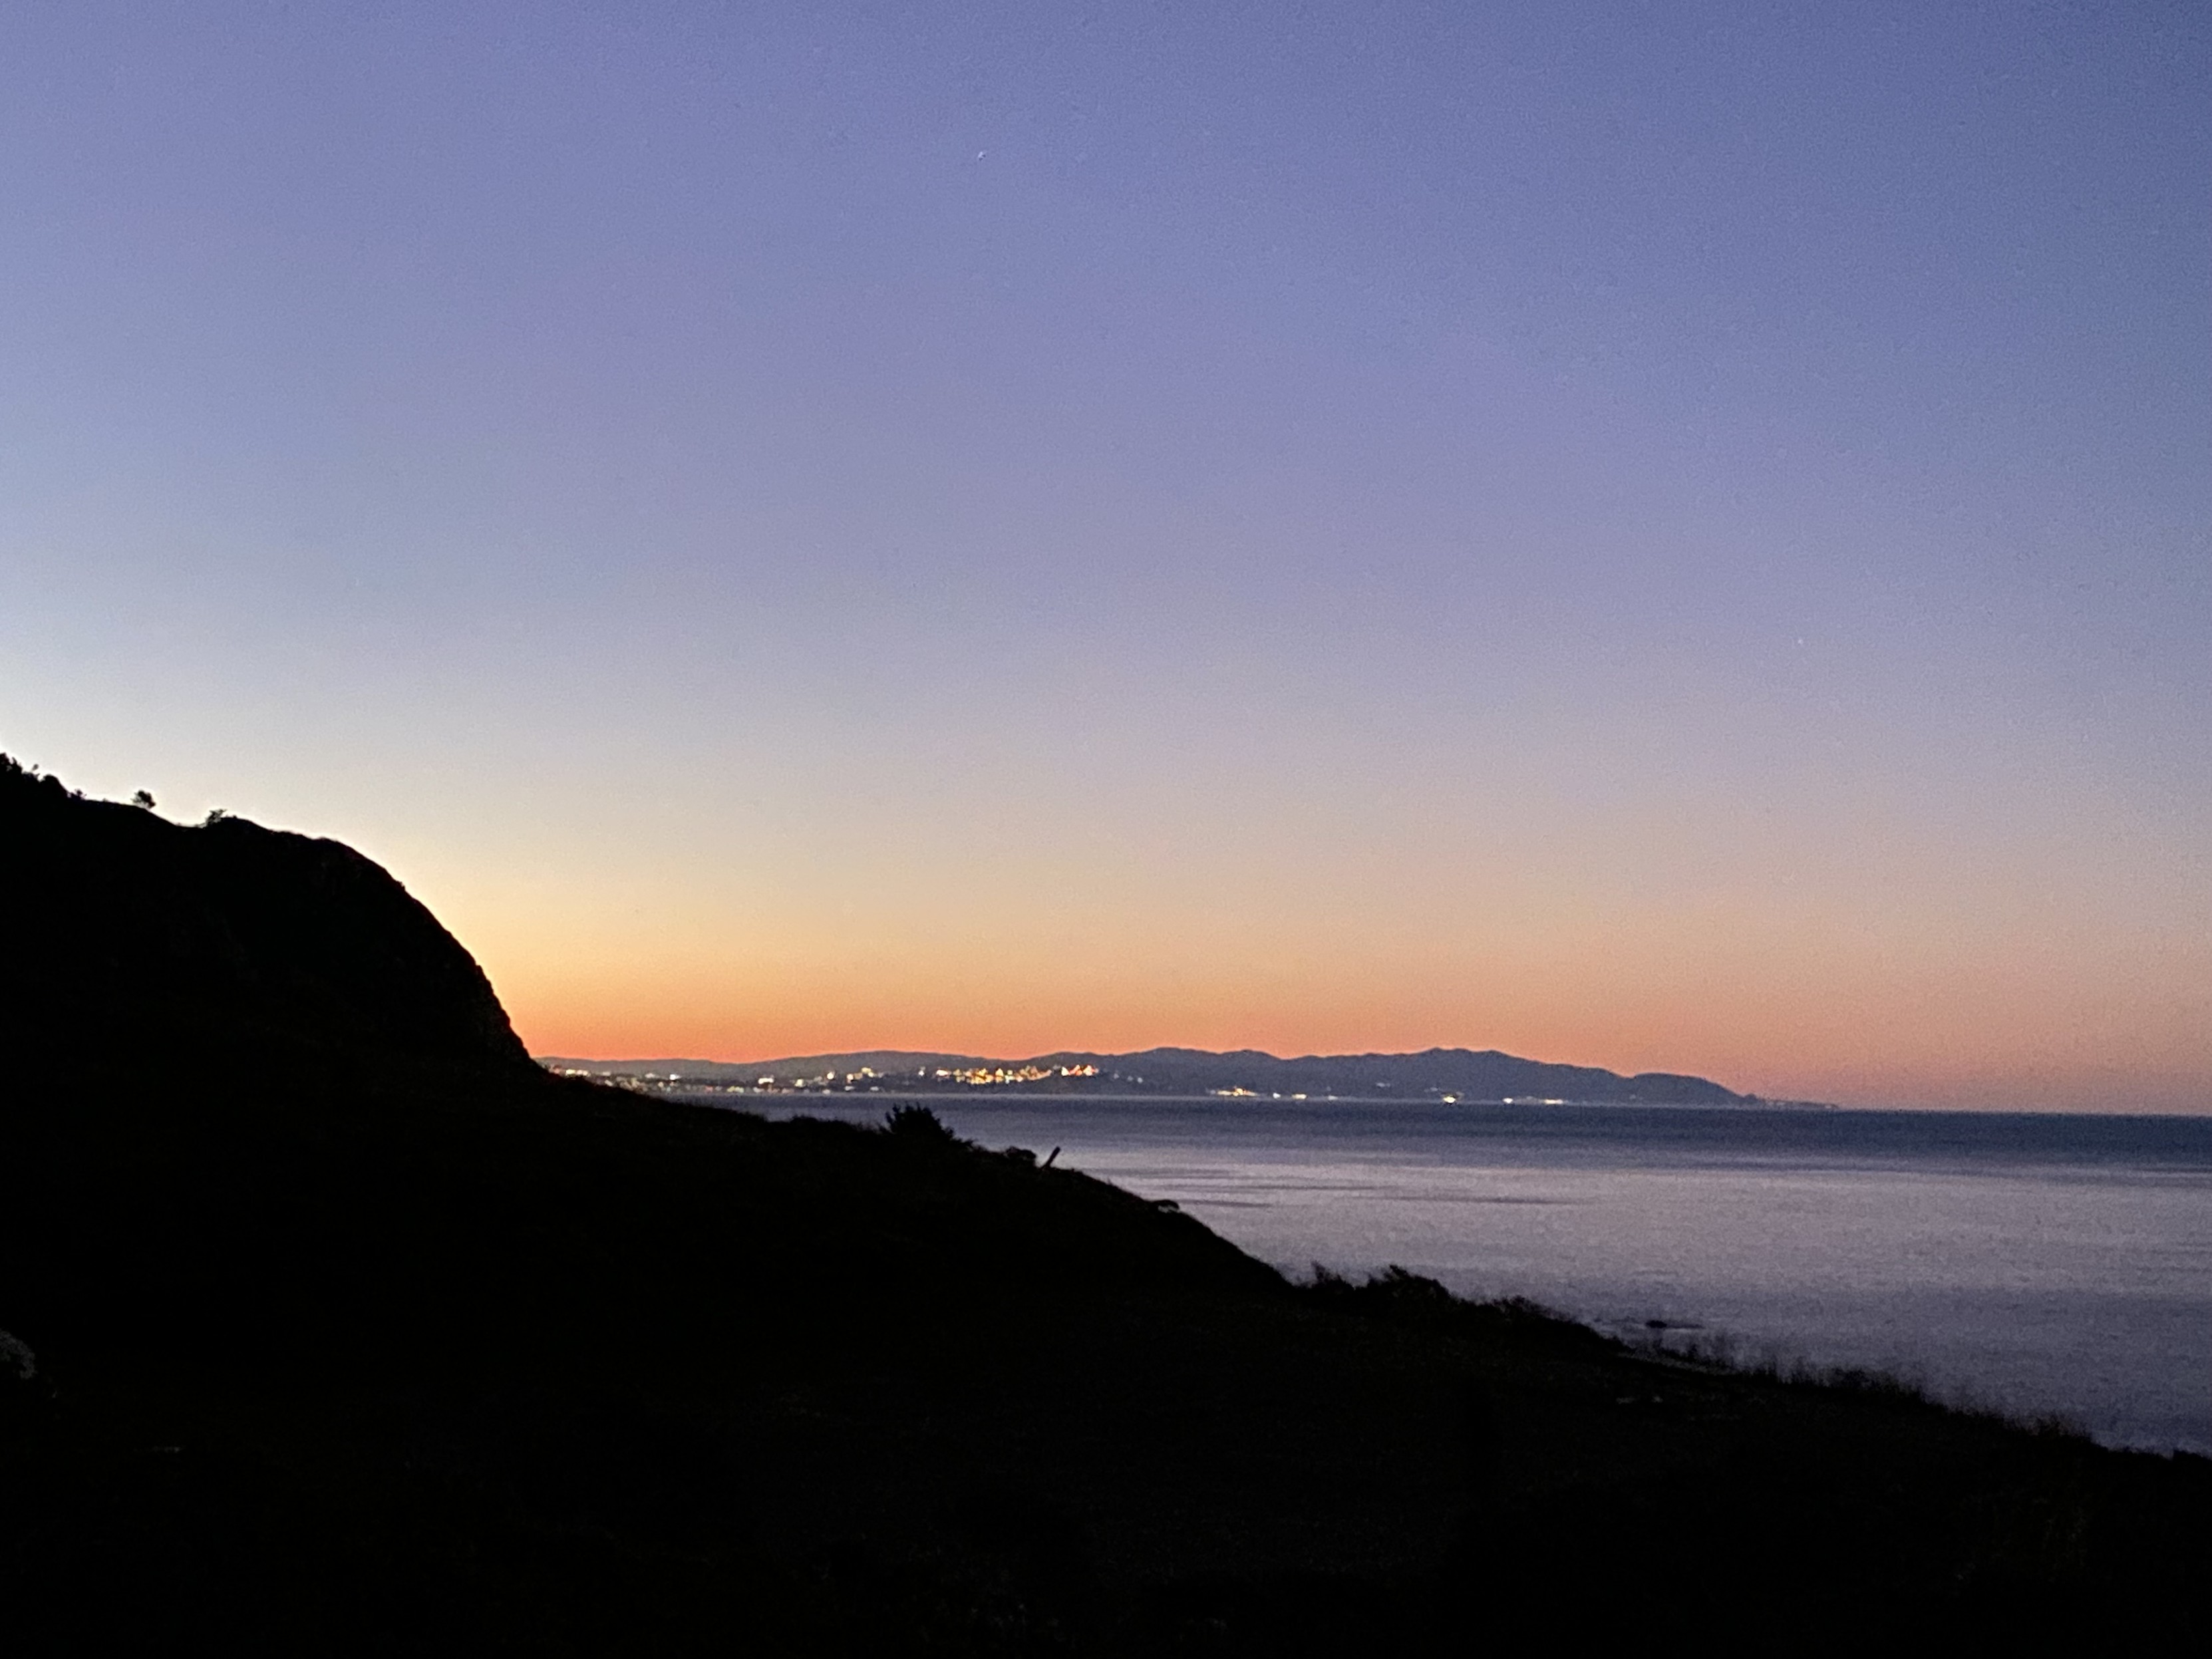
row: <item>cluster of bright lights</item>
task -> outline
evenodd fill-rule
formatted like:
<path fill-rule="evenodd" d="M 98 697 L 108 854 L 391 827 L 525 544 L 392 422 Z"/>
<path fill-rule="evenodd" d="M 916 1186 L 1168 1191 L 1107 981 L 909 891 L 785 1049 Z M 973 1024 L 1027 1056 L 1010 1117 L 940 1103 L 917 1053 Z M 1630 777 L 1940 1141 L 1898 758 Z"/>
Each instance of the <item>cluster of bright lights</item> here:
<path fill-rule="evenodd" d="M 973 1086 L 991 1086 L 1036 1082 L 1056 1078 L 1085 1078 L 1098 1076 L 1100 1069 L 1092 1064 L 1048 1067 L 1031 1065 L 1018 1067 L 974 1068 L 938 1068 L 933 1074 L 936 1079 L 955 1081 Z"/>

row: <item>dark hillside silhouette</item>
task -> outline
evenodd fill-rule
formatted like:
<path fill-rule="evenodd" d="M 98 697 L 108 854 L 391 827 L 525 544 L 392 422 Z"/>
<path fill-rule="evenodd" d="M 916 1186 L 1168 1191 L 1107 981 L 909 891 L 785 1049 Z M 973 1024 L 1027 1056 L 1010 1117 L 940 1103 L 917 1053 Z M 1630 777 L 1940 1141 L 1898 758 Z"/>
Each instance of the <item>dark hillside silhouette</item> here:
<path fill-rule="evenodd" d="M 706 1109 L 549 1076 L 526 1063 L 468 956 L 380 870 L 340 847 L 224 820 L 190 831 L 15 771 L 0 780 L 0 844 L 17 891 L 4 944 L 9 1039 L 54 1063 L 9 1075 L 0 1104 L 0 1634 L 9 1652 L 1000 1654 L 1452 1653 L 1656 1632 L 1677 1619 L 1704 1644 L 2194 1650 L 2208 1632 L 2200 1573 L 2212 1549 L 2212 1464 L 2130 1455 L 1939 1408 L 1897 1389 L 1736 1374 L 1642 1356 L 1526 1304 L 1472 1305 L 1411 1273 L 1294 1285 L 1182 1214 L 1019 1150 L 976 1147 L 911 1103 L 879 1129 Z M 234 1064 L 275 1042 L 297 1065 Z"/>
<path fill-rule="evenodd" d="M 123 1061 L 330 1065 L 398 1059 L 495 1069 L 527 1059 L 479 967 L 435 919 L 380 867 L 342 843 L 277 831 L 222 814 L 194 829 L 170 823 L 143 808 L 78 798 L 59 782 L 0 756 L 0 869 L 5 869 L 7 948 L 0 956 L 0 1054 L 16 1065 L 34 1060 L 104 1066 Z"/>

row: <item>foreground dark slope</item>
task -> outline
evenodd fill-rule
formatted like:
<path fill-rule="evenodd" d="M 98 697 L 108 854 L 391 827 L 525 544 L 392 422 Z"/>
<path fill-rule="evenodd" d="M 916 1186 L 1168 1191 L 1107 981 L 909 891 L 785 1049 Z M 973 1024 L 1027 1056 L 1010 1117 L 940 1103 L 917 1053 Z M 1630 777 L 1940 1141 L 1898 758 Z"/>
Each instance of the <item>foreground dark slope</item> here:
<path fill-rule="evenodd" d="M 286 1650 L 1164 1652 L 1471 1650 L 1521 1633 L 1690 1623 L 1708 1644 L 1825 1645 L 1931 1628 L 2115 1651 L 2185 1639 L 2212 1531 L 2203 1465 L 2112 1455 L 1874 1393 L 1816 1389 L 1653 1364 L 1529 1313 L 1456 1304 L 1416 1281 L 1297 1291 L 1190 1221 L 1077 1174 L 957 1144 L 915 1118 L 896 1133 L 699 1110 L 544 1079 L 520 1061 L 472 963 L 386 878 L 339 850 L 235 824 L 189 831 L 0 777 L 0 845 L 49 924 L 93 914 L 121 934 L 99 949 L 15 931 L 10 1042 L 25 1061 L 0 1109 L 0 1323 L 37 1352 L 37 1375 L 0 1383 L 0 1605 L 14 1650 L 181 1641 L 193 1633 Z M 300 1065 L 276 1076 L 221 1063 L 276 1033 Z M 189 925 L 134 933 L 118 890 Z M 264 848 L 210 885 L 200 848 Z M 453 987 L 440 1014 L 415 976 Z M 178 1043 L 200 1063 L 149 1072 Z"/>

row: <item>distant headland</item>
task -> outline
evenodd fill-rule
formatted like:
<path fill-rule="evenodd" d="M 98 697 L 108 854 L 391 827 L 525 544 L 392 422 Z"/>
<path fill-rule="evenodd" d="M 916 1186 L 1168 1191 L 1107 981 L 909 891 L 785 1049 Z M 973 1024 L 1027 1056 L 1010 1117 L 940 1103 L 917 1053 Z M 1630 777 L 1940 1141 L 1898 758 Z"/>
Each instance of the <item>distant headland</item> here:
<path fill-rule="evenodd" d="M 744 1063 L 683 1059 L 598 1060 L 543 1055 L 539 1064 L 558 1073 L 625 1084 L 653 1092 L 970 1094 L 980 1092 L 1355 1101 L 1431 1101 L 1450 1103 L 1804 1106 L 1814 1103 L 1768 1102 L 1698 1076 L 1657 1073 L 1626 1076 L 1607 1070 L 1528 1060 L 1492 1050 L 1435 1048 L 1417 1053 L 1279 1056 L 1250 1048 L 1223 1053 L 1166 1046 L 1124 1054 L 1065 1051 L 1018 1059 L 895 1050 L 810 1055 Z"/>

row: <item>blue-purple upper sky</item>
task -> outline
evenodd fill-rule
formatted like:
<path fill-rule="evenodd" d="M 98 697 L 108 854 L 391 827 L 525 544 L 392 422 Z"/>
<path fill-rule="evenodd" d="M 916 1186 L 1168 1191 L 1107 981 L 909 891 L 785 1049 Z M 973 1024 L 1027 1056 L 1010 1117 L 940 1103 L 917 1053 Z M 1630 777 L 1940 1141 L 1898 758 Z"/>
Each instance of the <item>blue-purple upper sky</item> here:
<path fill-rule="evenodd" d="M 0 744 L 83 786 L 339 834 L 386 860 L 476 948 L 540 1049 L 747 1054 L 895 1043 L 1008 1052 L 1173 1041 L 1304 1049 L 1460 1042 L 1857 1100 L 2212 1107 L 2212 13 L 2185 4 L 1006 7 L 73 5 L 12 8 L 0 38 Z"/>

